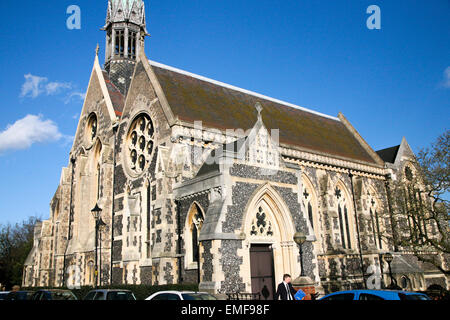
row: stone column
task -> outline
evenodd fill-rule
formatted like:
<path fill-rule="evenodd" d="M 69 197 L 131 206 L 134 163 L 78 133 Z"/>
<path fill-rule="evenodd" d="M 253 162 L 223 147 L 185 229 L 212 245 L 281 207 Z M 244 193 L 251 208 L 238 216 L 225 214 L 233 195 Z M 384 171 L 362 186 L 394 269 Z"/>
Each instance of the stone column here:
<path fill-rule="evenodd" d="M 124 57 L 127 58 L 128 58 L 128 48 L 129 50 L 128 46 L 129 34 L 129 29 L 127 25 L 124 30 Z"/>

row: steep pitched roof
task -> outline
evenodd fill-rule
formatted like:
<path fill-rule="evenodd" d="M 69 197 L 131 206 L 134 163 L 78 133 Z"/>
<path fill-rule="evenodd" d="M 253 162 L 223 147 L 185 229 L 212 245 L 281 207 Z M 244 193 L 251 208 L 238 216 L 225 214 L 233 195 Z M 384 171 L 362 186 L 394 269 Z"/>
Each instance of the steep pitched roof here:
<path fill-rule="evenodd" d="M 376 152 L 385 162 L 394 163 L 398 153 L 400 146 L 401 145 L 396 145 L 398 146 L 395 146 L 376 151 Z"/>
<path fill-rule="evenodd" d="M 240 129 L 247 130 L 253 127 L 256 119 L 256 112 L 254 107 L 257 101 L 263 105 L 262 117 L 268 130 L 279 129 L 280 144 L 294 145 L 304 149 L 371 163 L 376 163 L 373 157 L 367 152 L 350 131 L 339 119 L 252 92 L 222 83 L 151 61 L 149 62 L 163 90 L 172 111 L 180 120 L 188 122 L 200 121 L 207 127 L 222 129 Z"/>
<path fill-rule="evenodd" d="M 115 114 L 120 117 L 122 114 L 125 102 L 125 98 L 124 97 L 120 91 L 111 81 L 107 72 L 103 70 L 102 71 L 102 72 L 106 85 L 114 110 Z"/>

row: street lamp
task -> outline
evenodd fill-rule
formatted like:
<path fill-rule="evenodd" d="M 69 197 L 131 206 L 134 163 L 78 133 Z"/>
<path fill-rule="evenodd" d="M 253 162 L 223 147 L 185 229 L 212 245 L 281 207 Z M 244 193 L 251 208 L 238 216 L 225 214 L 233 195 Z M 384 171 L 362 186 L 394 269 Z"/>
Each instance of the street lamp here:
<path fill-rule="evenodd" d="M 389 270 L 389 274 L 391 282 L 389 287 L 391 288 L 394 287 L 394 282 L 392 274 L 391 265 L 392 260 L 393 262 L 393 257 L 391 253 L 387 252 L 384 256 L 383 255 L 384 259 L 388 264 Z"/>
<path fill-rule="evenodd" d="M 97 256 L 98 250 L 98 241 L 99 229 L 104 226 L 106 226 L 106 225 L 101 218 L 101 213 L 102 209 L 98 206 L 97 202 L 95 206 L 91 211 L 92 212 L 95 222 L 95 272 L 94 270 L 95 278 L 95 286 L 97 289 L 98 283 L 98 254 Z M 101 258 L 101 250 L 100 252 L 100 260 Z"/>
<path fill-rule="evenodd" d="M 296 232 L 293 237 L 294 242 L 298 245 L 299 245 L 300 260 L 301 272 L 300 277 L 304 277 L 305 276 L 303 264 L 303 253 L 302 246 L 306 240 L 306 235 L 302 232 Z"/>

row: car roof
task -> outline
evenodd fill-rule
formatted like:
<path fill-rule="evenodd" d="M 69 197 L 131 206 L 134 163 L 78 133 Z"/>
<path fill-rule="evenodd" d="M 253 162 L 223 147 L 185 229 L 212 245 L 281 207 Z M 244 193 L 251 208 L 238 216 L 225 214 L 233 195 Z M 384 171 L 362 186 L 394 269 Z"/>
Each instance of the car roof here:
<path fill-rule="evenodd" d="M 96 289 L 89 291 L 90 292 L 131 292 L 131 290 L 125 289 Z"/>
<path fill-rule="evenodd" d="M 352 293 L 395 293 L 412 294 L 419 294 L 423 295 L 423 293 L 406 291 L 402 290 L 398 290 L 380 289 L 356 289 L 354 290 L 347 290 L 330 293 L 329 295 L 337 294 Z"/>
<path fill-rule="evenodd" d="M 170 293 L 173 294 L 209 294 L 206 292 L 190 291 L 159 291 L 157 292 L 153 293 L 155 294 Z"/>
<path fill-rule="evenodd" d="M 62 289 L 41 289 L 36 292 L 43 292 L 41 291 L 50 292 L 71 292 L 70 290 Z"/>

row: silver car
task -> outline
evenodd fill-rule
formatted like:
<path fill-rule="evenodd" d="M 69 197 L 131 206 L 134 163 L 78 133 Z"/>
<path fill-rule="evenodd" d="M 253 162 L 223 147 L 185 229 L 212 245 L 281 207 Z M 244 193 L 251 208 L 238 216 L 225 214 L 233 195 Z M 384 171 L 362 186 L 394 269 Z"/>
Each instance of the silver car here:
<path fill-rule="evenodd" d="M 136 300 L 136 298 L 133 293 L 129 290 L 117 289 L 98 289 L 94 290 L 91 290 L 84 298 L 84 300 L 122 300 L 127 301 L 132 300 Z"/>
<path fill-rule="evenodd" d="M 208 293 L 204 292 L 179 291 L 161 291 L 153 294 L 146 298 L 145 300 L 163 301 L 172 300 L 218 300 L 216 297 Z"/>

